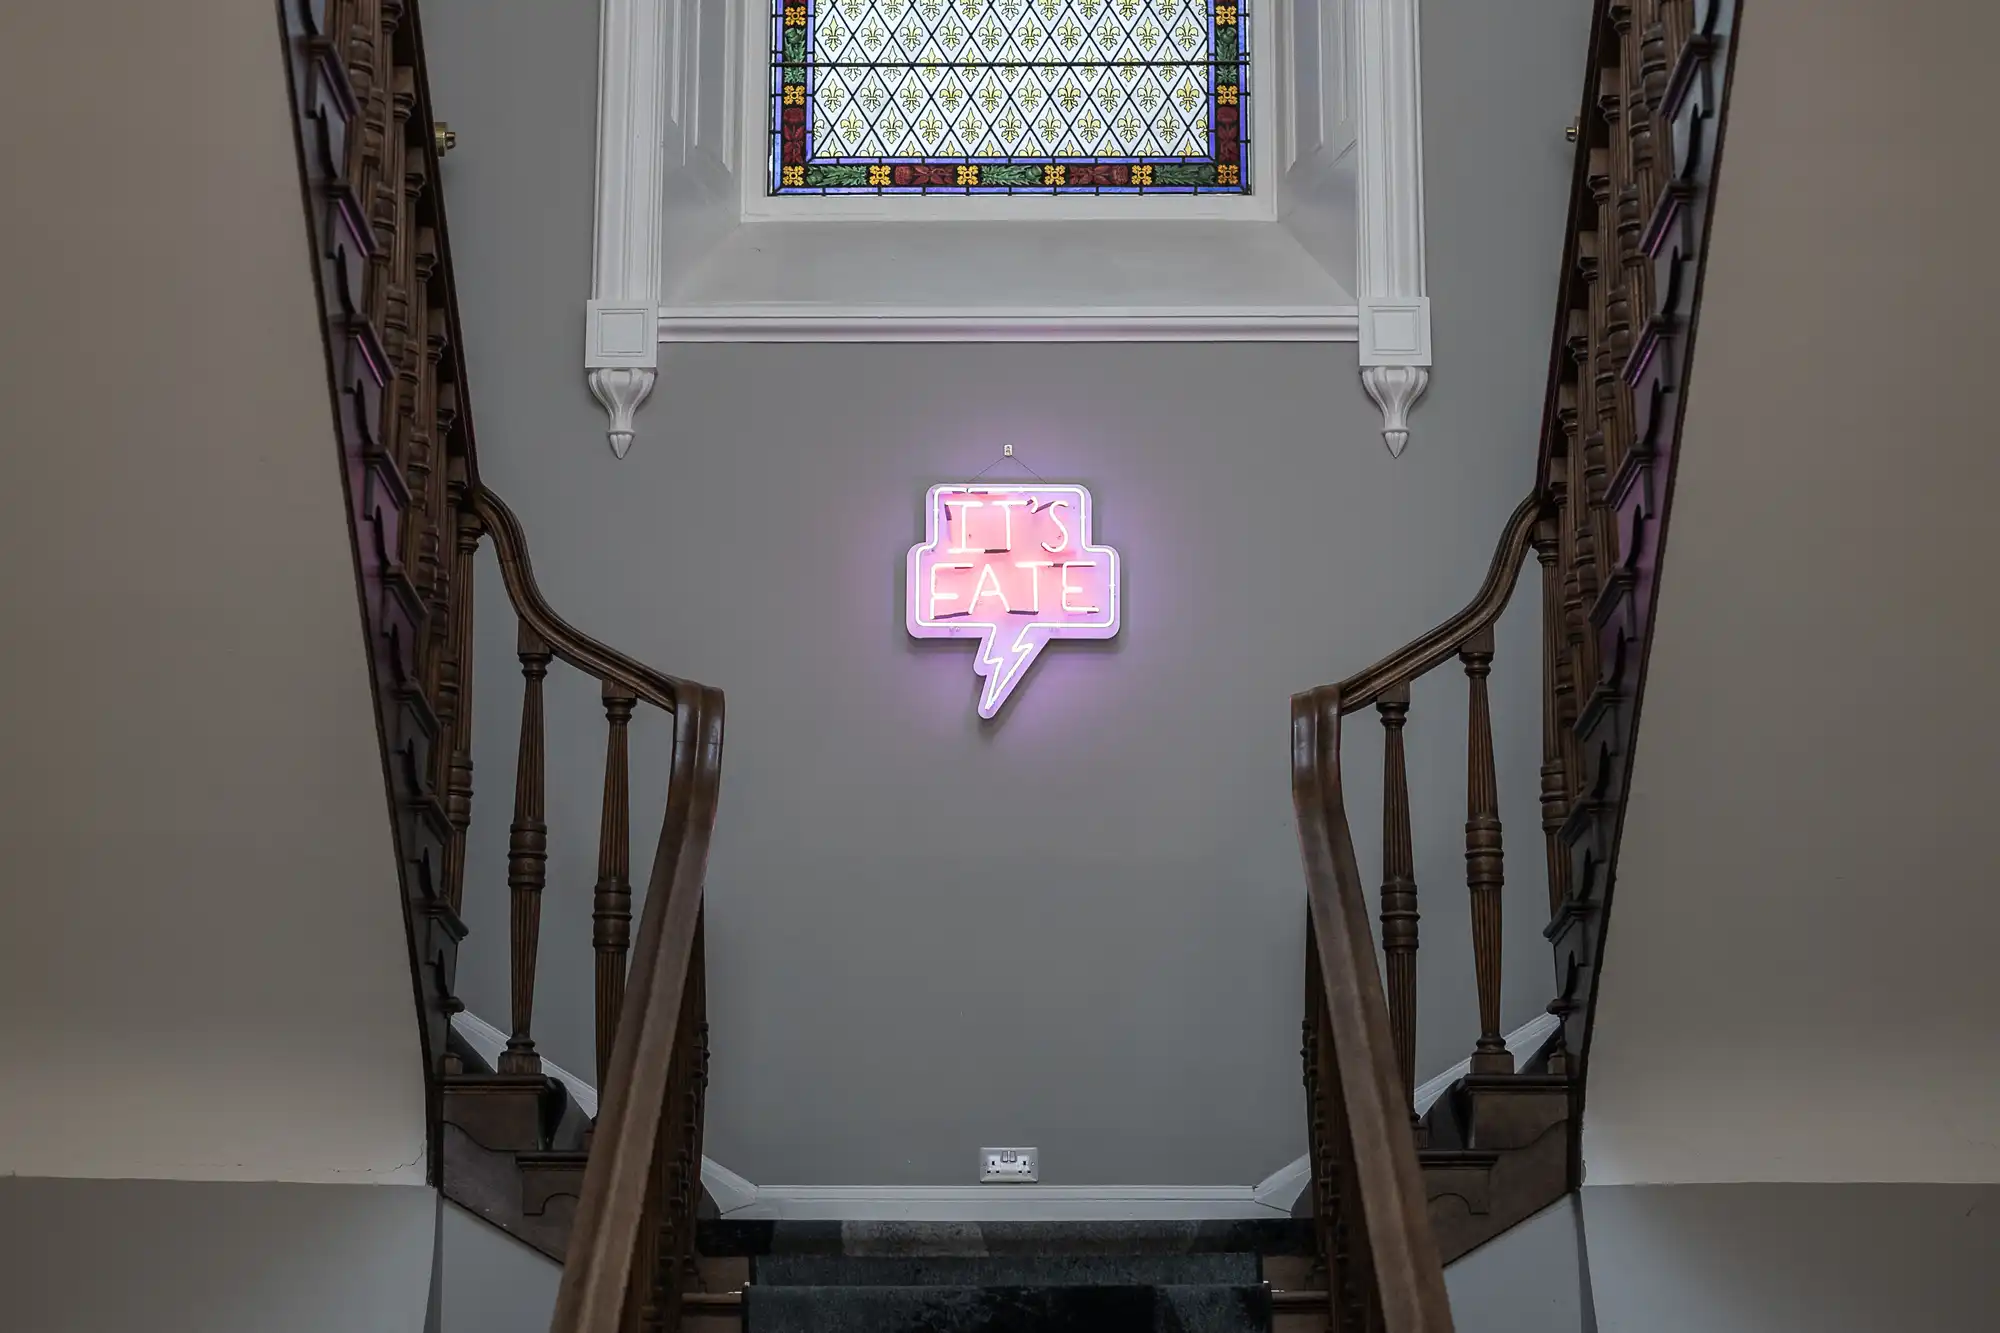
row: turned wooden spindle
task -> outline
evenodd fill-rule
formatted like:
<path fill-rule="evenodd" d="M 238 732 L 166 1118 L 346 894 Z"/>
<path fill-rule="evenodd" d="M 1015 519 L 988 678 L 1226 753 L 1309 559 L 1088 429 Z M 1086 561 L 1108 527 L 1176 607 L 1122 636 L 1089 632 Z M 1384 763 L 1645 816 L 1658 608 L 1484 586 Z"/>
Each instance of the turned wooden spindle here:
<path fill-rule="evenodd" d="M 1332 1250 L 1332 1222 L 1336 1208 L 1328 1147 L 1326 1085 L 1322 1073 L 1324 1066 L 1324 991 L 1314 925 L 1307 917 L 1305 1018 L 1302 1023 L 1302 1047 L 1303 1081 L 1306 1094 L 1309 1157 L 1312 1169 L 1308 1188 L 1312 1193 L 1312 1217 L 1314 1232 L 1314 1275 L 1323 1285 L 1328 1279 L 1328 1265 Z"/>
<path fill-rule="evenodd" d="M 628 750 L 628 726 L 637 697 L 608 680 L 603 684 L 602 697 L 609 726 L 600 830 L 598 873 L 593 899 L 593 944 L 596 960 L 596 1026 L 598 1086 L 603 1087 L 608 1073 L 613 1039 L 623 1005 L 631 916 Z"/>
<path fill-rule="evenodd" d="M 1322 1035 L 1323 1083 L 1328 1093 L 1327 1196 L 1330 1202 L 1329 1249 L 1327 1261 L 1329 1300 L 1333 1327 L 1344 1330 L 1380 1328 L 1365 1321 L 1372 1293 L 1372 1274 L 1367 1260 L 1365 1207 L 1360 1196 L 1360 1173 L 1346 1096 L 1329 1026 Z"/>
<path fill-rule="evenodd" d="M 1405 1089 L 1413 1092 L 1415 1084 L 1416 976 L 1419 923 L 1403 730 L 1410 703 L 1410 685 L 1403 683 L 1385 689 L 1375 702 L 1384 730 L 1383 857 L 1384 875 L 1380 896 L 1380 916 L 1387 977 L 1387 995 L 1393 1044 Z"/>
<path fill-rule="evenodd" d="M 1533 542 L 1542 575 L 1543 681 L 1542 720 L 1544 760 L 1541 769 L 1541 810 L 1548 869 L 1549 910 L 1552 920 L 1567 897 L 1570 878 L 1568 857 L 1559 836 L 1568 811 L 1569 784 L 1564 739 L 1569 724 L 1571 692 L 1563 657 L 1566 644 L 1562 622 L 1562 578 L 1558 565 L 1561 545 L 1555 519 L 1544 519 L 1537 527 Z"/>
<path fill-rule="evenodd" d="M 1469 1065 L 1473 1074 L 1504 1074 L 1513 1072 L 1514 1061 L 1499 1030 L 1502 965 L 1502 893 L 1504 878 L 1502 840 L 1487 682 L 1494 650 L 1494 630 L 1489 626 L 1469 635 L 1459 652 L 1470 686 L 1468 765 L 1468 818 L 1466 826 L 1467 883 L 1470 895 L 1475 971 L 1481 1032 Z"/>
<path fill-rule="evenodd" d="M 552 654 L 547 641 L 524 621 L 520 626 L 517 650 L 525 681 L 513 820 L 510 827 L 508 877 L 510 896 L 511 990 L 512 1033 L 498 1063 L 501 1074 L 540 1074 L 542 1068 L 531 1034 L 542 894 L 546 881 L 547 829 L 544 819 L 544 736 L 543 683 Z"/>
<path fill-rule="evenodd" d="M 455 506 L 455 549 L 451 583 L 452 591 L 450 636 L 455 690 L 450 756 L 446 771 L 445 794 L 446 814 L 452 831 L 445 858 L 447 899 L 454 913 L 462 910 L 467 834 L 471 820 L 473 790 L 472 731 L 473 635 L 473 579 L 476 552 L 484 531 L 480 519 L 461 503 Z"/>

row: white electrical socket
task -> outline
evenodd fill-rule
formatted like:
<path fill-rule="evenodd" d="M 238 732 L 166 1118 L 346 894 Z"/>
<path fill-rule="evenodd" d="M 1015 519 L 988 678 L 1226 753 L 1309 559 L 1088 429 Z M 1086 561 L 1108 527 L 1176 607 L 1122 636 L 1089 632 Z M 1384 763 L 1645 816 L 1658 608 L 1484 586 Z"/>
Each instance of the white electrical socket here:
<path fill-rule="evenodd" d="M 980 1183 L 1035 1183 L 1038 1179 L 1038 1150 L 1032 1147 L 1022 1148 L 981 1148 Z"/>

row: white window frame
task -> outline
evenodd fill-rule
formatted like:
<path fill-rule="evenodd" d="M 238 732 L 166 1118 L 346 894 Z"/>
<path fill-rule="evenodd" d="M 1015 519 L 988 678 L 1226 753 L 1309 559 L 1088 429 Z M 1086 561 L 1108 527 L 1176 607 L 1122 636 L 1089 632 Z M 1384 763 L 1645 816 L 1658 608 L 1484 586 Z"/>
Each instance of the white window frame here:
<path fill-rule="evenodd" d="M 1384 413 L 1383 437 L 1394 454 L 1407 442 L 1409 410 L 1429 384 L 1430 304 L 1425 290 L 1419 0 L 1251 0 L 1251 193 L 1247 195 L 773 196 L 768 191 L 768 61 L 765 0 L 601 0 L 595 251 L 584 355 L 589 385 L 610 416 L 608 438 L 621 458 L 635 437 L 634 415 L 655 388 L 662 341 L 1312 341 L 1356 343 L 1362 384 Z M 1204 253 L 1275 268 L 1245 270 L 1240 301 L 1230 278 L 1188 291 L 1118 291 L 1113 263 L 1101 291 L 1066 287 L 1058 298 L 1032 292 L 1008 306 L 1009 223 L 1022 222 L 1013 273 L 1032 273 L 1032 252 L 1055 236 L 1087 261 L 1092 247 L 1169 252 L 1197 230 L 1160 225 L 1168 221 L 1257 229 L 1253 246 L 1211 245 Z M 892 234 L 933 256 L 952 224 L 984 223 L 977 262 L 1001 278 L 988 305 L 938 296 L 920 264 L 877 258 L 860 297 L 837 282 L 856 223 L 939 230 Z M 758 287 L 744 258 L 770 252 L 829 282 L 797 301 Z M 1296 270 L 1321 275 L 1301 297 L 1275 279 Z M 1319 33 L 1319 51 L 1293 46 L 1307 32 Z"/>

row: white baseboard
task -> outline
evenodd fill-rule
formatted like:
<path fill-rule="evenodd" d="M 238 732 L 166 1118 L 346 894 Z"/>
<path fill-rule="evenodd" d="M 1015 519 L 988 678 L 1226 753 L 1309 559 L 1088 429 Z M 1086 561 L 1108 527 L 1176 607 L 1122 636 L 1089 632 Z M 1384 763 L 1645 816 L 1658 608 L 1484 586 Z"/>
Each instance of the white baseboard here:
<path fill-rule="evenodd" d="M 966 1186 L 758 1186 L 752 1203 L 723 1213 L 732 1220 L 811 1220 L 962 1222 L 1037 1221 L 1226 1220 L 1287 1217 L 1290 1208 L 1276 1208 L 1256 1200 L 1252 1186 L 1080 1186 L 991 1184 Z"/>
<path fill-rule="evenodd" d="M 741 1216 L 759 1200 L 760 1191 L 757 1185 L 704 1156 L 702 1160 L 701 1178 L 705 1189 L 724 1216 Z"/>
<path fill-rule="evenodd" d="M 1309 1155 L 1301 1156 L 1272 1174 L 1252 1189 L 1252 1197 L 1265 1206 L 1289 1215 L 1299 1196 L 1310 1180 L 1311 1166 Z"/>
<path fill-rule="evenodd" d="M 892 1186 L 759 1186 L 704 1156 L 701 1181 L 723 1215 L 733 1220 L 819 1220 L 960 1222 L 1009 1221 L 1232 1220 L 1288 1216 L 1311 1176 L 1309 1157 L 1301 1156 L 1253 1186 L 1071 1186 L 1049 1185 Z M 466 1010 L 454 1015 L 453 1026 L 484 1059 L 495 1064 L 506 1043 L 506 1034 Z M 1533 1054 L 1557 1028 L 1557 1017 L 1544 1013 L 1508 1036 L 1507 1046 L 1518 1062 Z M 1413 1104 L 1421 1115 L 1470 1070 L 1468 1058 L 1416 1088 Z M 543 1057 L 544 1072 L 565 1084 L 580 1108 L 594 1117 L 597 1106 L 596 1088 Z"/>

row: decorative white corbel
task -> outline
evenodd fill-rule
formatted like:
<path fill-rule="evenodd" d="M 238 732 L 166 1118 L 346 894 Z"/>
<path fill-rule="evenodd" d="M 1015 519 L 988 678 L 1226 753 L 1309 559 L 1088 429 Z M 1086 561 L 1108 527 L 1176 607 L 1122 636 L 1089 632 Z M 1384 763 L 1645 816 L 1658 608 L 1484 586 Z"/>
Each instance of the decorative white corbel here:
<path fill-rule="evenodd" d="M 621 459 L 626 455 L 635 436 L 634 419 L 638 408 L 651 393 L 657 374 L 655 369 L 615 367 L 598 367 L 588 370 L 588 384 L 593 394 L 609 415 L 608 440 L 615 455 Z"/>
<path fill-rule="evenodd" d="M 1384 415 L 1383 437 L 1392 455 L 1398 457 L 1407 443 L 1409 410 L 1428 387 L 1429 373 L 1426 367 L 1396 364 L 1363 366 L 1361 370 L 1362 385 Z"/>
<path fill-rule="evenodd" d="M 1428 386 L 1431 357 L 1430 311 L 1425 282 L 1422 156 L 1419 0 L 1354 0 L 1358 208 L 1357 267 L 1361 374 L 1364 387 L 1383 412 L 1385 443 L 1398 456 L 1408 441 L 1408 412 Z"/>
<path fill-rule="evenodd" d="M 601 0 L 597 180 L 592 295 L 587 308 L 585 363 L 590 389 L 609 414 L 608 440 L 621 459 L 633 441 L 635 412 L 652 392 L 657 375 L 664 123 L 668 100 L 664 86 L 666 26 L 663 0 Z"/>

